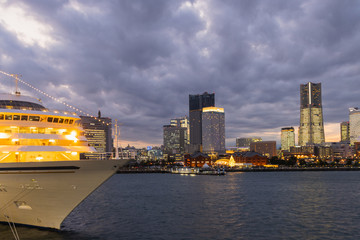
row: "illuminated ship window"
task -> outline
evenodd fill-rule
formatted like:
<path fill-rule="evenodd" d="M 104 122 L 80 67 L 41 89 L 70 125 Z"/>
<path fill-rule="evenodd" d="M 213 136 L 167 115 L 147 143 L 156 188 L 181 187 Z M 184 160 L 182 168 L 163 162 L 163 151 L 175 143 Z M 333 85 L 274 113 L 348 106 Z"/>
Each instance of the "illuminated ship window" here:
<path fill-rule="evenodd" d="M 4 120 L 4 114 L 0 114 L 0 120 Z"/>
<path fill-rule="evenodd" d="M 59 120 L 59 123 L 63 123 L 64 121 L 63 117 L 62 119 L 61 117 Z"/>
<path fill-rule="evenodd" d="M 47 120 L 48 122 L 52 122 L 53 121 L 53 117 L 48 117 Z"/>
<path fill-rule="evenodd" d="M 21 121 L 27 121 L 28 120 L 28 116 L 26 115 L 22 115 L 21 117 Z"/>
<path fill-rule="evenodd" d="M 12 115 L 5 115 L 5 120 L 12 120 Z"/>
<path fill-rule="evenodd" d="M 64 122 L 66 124 L 68 124 L 69 120 L 70 119 L 65 119 Z"/>
<path fill-rule="evenodd" d="M 71 118 L 69 121 L 69 124 L 73 124 L 73 120 Z"/>
<path fill-rule="evenodd" d="M 58 123 L 59 122 L 59 118 L 54 118 L 53 123 Z"/>
<path fill-rule="evenodd" d="M 20 120 L 20 115 L 14 115 L 13 118 L 13 120 Z"/>
<path fill-rule="evenodd" d="M 29 116 L 29 121 L 40 121 L 40 117 L 38 116 Z"/>

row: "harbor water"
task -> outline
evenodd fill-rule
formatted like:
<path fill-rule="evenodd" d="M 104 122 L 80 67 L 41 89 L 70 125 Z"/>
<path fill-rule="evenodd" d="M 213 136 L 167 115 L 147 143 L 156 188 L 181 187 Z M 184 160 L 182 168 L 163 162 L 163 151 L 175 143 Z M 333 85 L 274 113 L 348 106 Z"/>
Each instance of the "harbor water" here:
<path fill-rule="evenodd" d="M 245 239 L 360 239 L 360 171 L 348 172 L 261 172 L 229 173 L 225 176 L 185 176 L 177 174 L 116 174 L 92 194 L 73 211 L 63 223 L 61 231 L 21 226 L 16 226 L 20 239 L 80 240 L 127 239 Z M 0 224 L 0 239 L 14 239 L 8 225 Z"/>

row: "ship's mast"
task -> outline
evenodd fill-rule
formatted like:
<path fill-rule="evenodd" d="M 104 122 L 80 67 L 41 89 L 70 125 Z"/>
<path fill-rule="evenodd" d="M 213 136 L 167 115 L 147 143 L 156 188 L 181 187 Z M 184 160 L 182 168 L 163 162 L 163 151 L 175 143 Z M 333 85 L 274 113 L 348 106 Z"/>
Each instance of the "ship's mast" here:
<path fill-rule="evenodd" d="M 22 77 L 22 75 L 18 74 L 10 74 L 10 76 L 15 77 L 16 88 L 15 93 L 16 95 L 20 95 L 20 91 L 18 89 L 18 85 L 19 77 Z"/>

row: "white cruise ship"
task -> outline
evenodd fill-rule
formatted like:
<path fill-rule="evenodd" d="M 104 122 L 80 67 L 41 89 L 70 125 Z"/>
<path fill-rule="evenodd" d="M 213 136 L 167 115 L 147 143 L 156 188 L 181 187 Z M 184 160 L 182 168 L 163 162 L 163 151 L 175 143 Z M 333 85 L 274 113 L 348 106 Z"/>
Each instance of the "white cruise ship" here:
<path fill-rule="evenodd" d="M 39 100 L 17 94 L 0 94 L 0 222 L 6 222 L 60 229 L 61 224 L 71 211 L 92 192 L 116 172 L 125 162 L 121 160 L 80 160 L 80 153 L 95 152 L 95 149 L 89 146 L 80 123 L 80 118 L 75 113 L 55 111 L 51 111 L 45 108 Z"/>

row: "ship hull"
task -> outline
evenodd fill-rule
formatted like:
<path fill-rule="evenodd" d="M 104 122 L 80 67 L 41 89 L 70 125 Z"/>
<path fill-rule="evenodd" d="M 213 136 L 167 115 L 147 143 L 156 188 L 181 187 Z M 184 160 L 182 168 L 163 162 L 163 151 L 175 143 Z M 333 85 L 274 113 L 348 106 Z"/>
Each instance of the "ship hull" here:
<path fill-rule="evenodd" d="M 63 221 L 78 204 L 115 173 L 118 168 L 126 163 L 122 160 L 82 160 L 78 161 L 31 162 L 15 163 L 0 163 L 0 222 L 12 222 L 20 224 L 59 229 Z"/>

